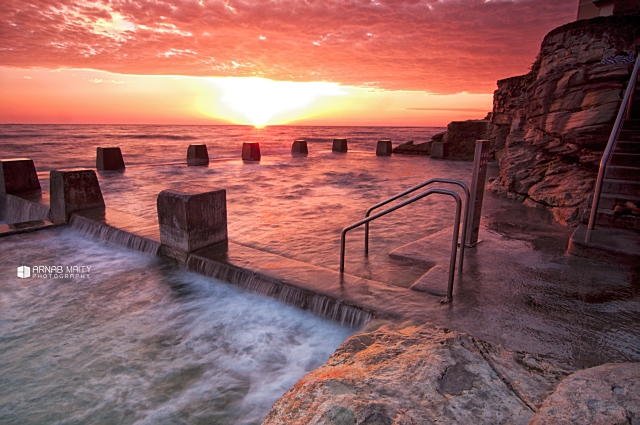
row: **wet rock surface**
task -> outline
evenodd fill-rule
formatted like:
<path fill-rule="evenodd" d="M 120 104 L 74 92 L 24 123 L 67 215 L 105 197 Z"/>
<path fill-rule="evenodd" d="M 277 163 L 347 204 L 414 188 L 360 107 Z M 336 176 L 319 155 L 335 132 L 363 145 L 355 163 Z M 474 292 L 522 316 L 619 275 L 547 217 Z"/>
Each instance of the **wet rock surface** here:
<path fill-rule="evenodd" d="M 590 425 L 621 425 L 626 424 L 635 425 L 640 423 L 640 363 L 622 363 L 620 364 L 607 364 L 592 368 L 579 371 L 566 378 L 558 387 L 555 393 L 550 396 L 530 421 L 529 425 L 555 424 Z"/>
<path fill-rule="evenodd" d="M 494 143 L 501 170 L 500 177 L 489 185 L 490 192 L 528 201 L 528 205 L 550 209 L 559 223 L 572 226 L 578 223 L 592 193 L 600 159 L 615 120 L 633 64 L 600 64 L 602 59 L 624 51 L 635 56 L 640 25 L 640 16 L 613 16 L 575 22 L 555 29 L 545 37 L 538 57 L 529 74 L 498 81 L 498 88 L 494 94 L 494 106 L 492 116 Z"/>
<path fill-rule="evenodd" d="M 571 370 L 568 366 L 562 366 L 549 358 L 504 349 L 476 339 L 466 334 L 427 325 L 418 326 L 408 325 L 373 324 L 369 331 L 350 337 L 336 351 L 324 366 L 306 375 L 275 404 L 263 424 L 385 424 L 471 423 L 478 424 L 527 424 L 542 402 Z"/>
<path fill-rule="evenodd" d="M 412 141 L 411 141 L 398 145 L 391 151 L 395 154 L 420 155 L 430 155 L 431 151 L 432 141 L 416 144 Z"/>

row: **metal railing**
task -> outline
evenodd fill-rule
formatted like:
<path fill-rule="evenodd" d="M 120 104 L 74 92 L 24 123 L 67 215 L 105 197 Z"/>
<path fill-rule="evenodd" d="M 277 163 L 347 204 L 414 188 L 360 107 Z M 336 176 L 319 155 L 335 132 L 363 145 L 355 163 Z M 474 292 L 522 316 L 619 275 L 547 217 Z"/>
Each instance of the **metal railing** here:
<path fill-rule="evenodd" d="M 464 182 L 457 180 L 441 178 L 433 178 L 410 188 L 373 206 L 366 211 L 365 218 L 370 216 L 371 212 L 380 207 L 422 188 L 434 183 L 441 183 L 454 184 L 462 187 L 466 194 L 463 222 L 461 247 L 460 251 L 459 270 L 462 271 L 466 239 L 466 235 L 468 224 L 468 219 L 470 200 L 470 192 L 467 186 Z M 368 255 L 369 247 L 369 221 L 365 225 L 365 230 L 364 249 L 365 255 Z"/>
<path fill-rule="evenodd" d="M 454 191 L 442 189 L 431 189 L 384 210 L 372 216 L 366 218 L 343 229 L 341 236 L 340 267 L 340 273 L 344 273 L 346 234 L 348 231 L 388 214 L 396 210 L 432 194 L 441 194 L 450 196 L 454 198 L 456 202 L 456 208 L 455 221 L 453 233 L 451 254 L 449 270 L 449 276 L 447 294 L 447 300 L 451 302 L 453 293 L 453 286 L 458 239 L 459 232 L 462 203 L 460 196 Z M 461 244 L 464 245 L 464 239 Z"/>
<path fill-rule="evenodd" d="M 595 226 L 602 188 L 603 182 L 607 168 L 611 159 L 611 155 L 615 148 L 622 126 L 624 120 L 630 116 L 631 112 L 633 97 L 633 93 L 635 90 L 640 61 L 640 53 L 636 58 L 635 65 L 619 111 L 617 115 L 615 123 L 602 158 L 600 163 L 600 167 L 596 183 L 588 225 L 585 237 L 585 242 L 589 243 Z"/>

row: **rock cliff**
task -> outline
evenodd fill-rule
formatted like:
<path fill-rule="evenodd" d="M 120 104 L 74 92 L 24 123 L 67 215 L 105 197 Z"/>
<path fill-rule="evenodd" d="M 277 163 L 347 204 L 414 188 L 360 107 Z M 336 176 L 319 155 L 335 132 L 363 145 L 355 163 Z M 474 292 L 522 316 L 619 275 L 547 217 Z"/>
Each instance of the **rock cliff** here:
<path fill-rule="evenodd" d="M 613 126 L 632 68 L 630 64 L 601 64 L 602 59 L 624 52 L 634 57 L 640 42 L 640 16 L 611 16 L 573 22 L 551 31 L 543 40 L 540 52 L 529 74 L 498 81 L 498 88 L 495 92 L 492 117 L 494 142 L 501 175 L 488 186 L 491 192 L 518 199 L 528 205 L 550 209 L 558 222 L 567 225 L 577 225 L 589 203 L 602 154 Z"/>

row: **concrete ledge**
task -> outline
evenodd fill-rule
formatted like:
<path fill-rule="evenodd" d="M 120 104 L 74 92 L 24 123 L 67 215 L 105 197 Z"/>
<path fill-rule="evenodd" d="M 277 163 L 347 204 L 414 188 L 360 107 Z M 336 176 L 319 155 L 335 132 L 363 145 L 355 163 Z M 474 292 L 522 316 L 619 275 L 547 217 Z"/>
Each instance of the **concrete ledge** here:
<path fill-rule="evenodd" d="M 433 142 L 431 146 L 431 157 L 435 159 L 443 159 L 447 157 L 448 155 L 448 147 L 446 143 L 442 142 Z"/>
<path fill-rule="evenodd" d="M 200 193 L 169 190 L 162 191 L 158 196 L 157 201 L 158 219 L 160 227 L 160 239 L 164 247 L 160 250 L 163 254 L 182 263 L 186 262 L 187 254 L 211 245 L 227 241 L 227 222 L 226 193 L 224 189 Z"/>
<path fill-rule="evenodd" d="M 570 239 L 566 253 L 580 257 L 588 258 L 595 261 L 632 266 L 637 266 L 640 262 L 640 233 L 630 230 L 606 227 L 596 227 L 592 232 L 592 236 L 589 243 L 585 242 L 587 227 L 582 225 L 575 230 Z"/>
<path fill-rule="evenodd" d="M 0 159 L 0 193 L 13 194 L 41 189 L 33 161 L 26 158 L 15 158 L 11 159 Z"/>
<path fill-rule="evenodd" d="M 125 165 L 121 151 L 120 147 L 98 147 L 96 155 L 96 166 L 97 170 L 121 170 L 125 169 Z"/>
<path fill-rule="evenodd" d="M 379 140 L 377 144 L 376 151 L 376 155 L 379 156 L 390 156 L 392 153 L 392 144 L 391 140 Z"/>
<path fill-rule="evenodd" d="M 332 151 L 337 152 L 347 152 L 348 150 L 347 139 L 333 139 Z"/>
<path fill-rule="evenodd" d="M 96 208 L 104 208 L 105 204 L 102 194 L 95 172 L 90 169 L 62 169 L 50 171 L 50 220 L 56 222 L 61 221 L 68 222 L 74 212 Z"/>
<path fill-rule="evenodd" d="M 209 163 L 209 158 L 206 144 L 193 144 L 189 146 L 187 152 L 187 166 L 207 166 Z"/>
<path fill-rule="evenodd" d="M 305 140 L 300 139 L 293 142 L 291 151 L 292 155 L 307 155 L 308 153 L 308 149 L 306 140 Z"/>
<path fill-rule="evenodd" d="M 261 158 L 259 142 L 244 142 L 242 149 L 242 159 L 246 161 L 259 161 Z"/>
<path fill-rule="evenodd" d="M 26 233 L 57 226 L 64 223 L 55 224 L 47 220 L 34 220 L 30 221 L 10 224 L 4 224 L 0 225 L 0 237 L 13 235 L 16 234 Z"/>

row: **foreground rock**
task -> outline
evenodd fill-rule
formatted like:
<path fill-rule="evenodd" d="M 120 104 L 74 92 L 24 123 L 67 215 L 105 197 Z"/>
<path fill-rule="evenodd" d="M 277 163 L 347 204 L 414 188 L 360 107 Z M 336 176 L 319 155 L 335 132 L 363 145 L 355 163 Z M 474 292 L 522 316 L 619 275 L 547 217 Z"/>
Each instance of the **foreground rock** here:
<path fill-rule="evenodd" d="M 608 364 L 576 372 L 564 380 L 558 387 L 556 392 L 547 399 L 539 410 L 530 421 L 530 425 L 554 424 L 559 425 L 635 425 L 640 423 L 640 363 L 623 363 L 621 364 Z"/>
<path fill-rule="evenodd" d="M 600 160 L 618 111 L 624 91 L 632 69 L 632 64 L 601 64 L 602 59 L 624 52 L 634 56 L 640 40 L 640 16 L 613 16 L 575 22 L 555 29 L 545 37 L 538 57 L 529 74 L 498 81 L 498 89 L 494 94 L 494 106 L 492 116 L 494 145 L 500 166 L 500 177 L 489 186 L 492 192 L 528 201 L 528 205 L 550 209 L 559 223 L 572 226 L 578 223 L 593 191 Z"/>
<path fill-rule="evenodd" d="M 276 403 L 263 423 L 267 425 L 284 424 L 366 424 L 370 425 L 450 423 L 455 424 L 526 424 L 545 398 L 552 393 L 558 384 L 570 371 L 540 357 L 503 349 L 475 339 L 466 334 L 426 326 L 409 326 L 402 328 L 385 325 L 376 330 L 352 336 L 341 345 L 324 366 L 306 375 Z"/>

